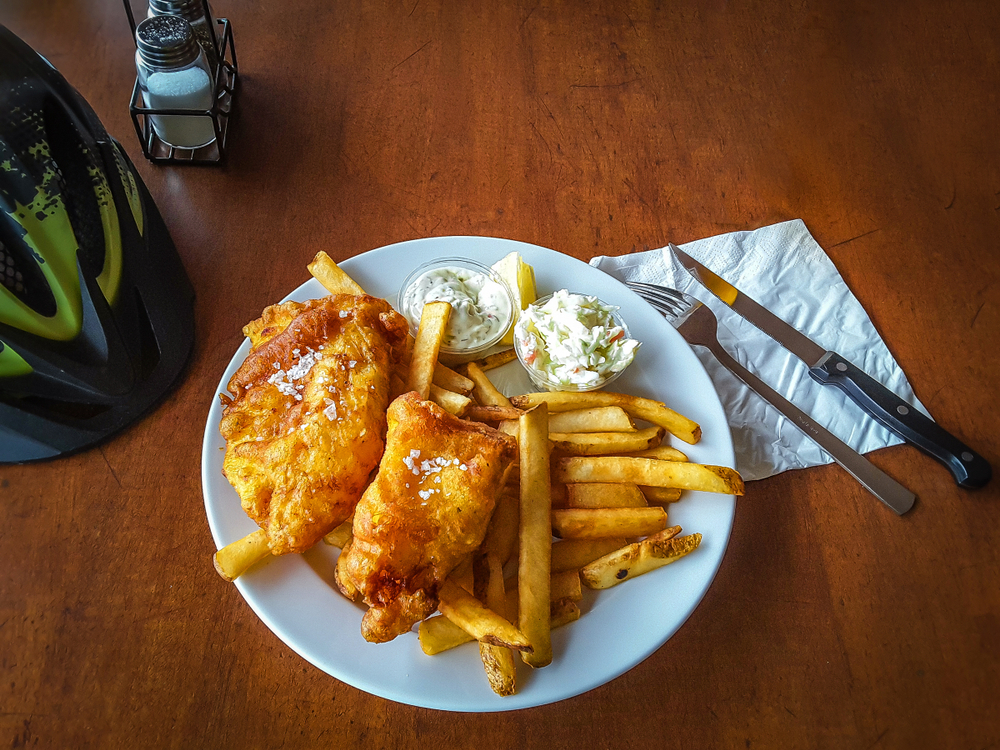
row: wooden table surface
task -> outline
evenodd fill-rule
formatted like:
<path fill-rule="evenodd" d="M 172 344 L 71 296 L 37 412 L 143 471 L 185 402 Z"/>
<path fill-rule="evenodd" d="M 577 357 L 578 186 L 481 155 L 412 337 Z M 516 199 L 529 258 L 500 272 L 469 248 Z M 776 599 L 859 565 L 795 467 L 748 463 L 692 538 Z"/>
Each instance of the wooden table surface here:
<path fill-rule="evenodd" d="M 338 261 L 396 241 L 436 235 L 489 235 L 531 242 L 580 258 L 625 254 L 797 218 L 804 221 L 863 305 L 935 419 L 999 464 L 996 370 L 1000 319 L 997 253 L 1000 234 L 1000 6 L 992 1 L 906 3 L 685 0 L 657 3 L 214 1 L 215 11 L 234 25 L 242 82 L 230 162 L 224 169 L 153 166 L 143 159 L 128 116 L 134 53 L 122 4 L 113 0 L 3 0 L 0 20 L 58 67 L 130 152 L 165 218 L 197 292 L 195 350 L 182 382 L 152 414 L 100 446 L 60 461 L 0 468 L 0 743 L 13 747 L 490 747 L 987 748 L 1000 746 L 1000 511 L 997 480 L 977 493 L 958 489 L 945 469 L 910 446 L 877 451 L 871 460 L 919 495 L 915 509 L 897 518 L 835 466 L 791 472 L 747 485 L 721 569 L 702 603 L 674 637 L 639 666 L 598 689 L 560 703 L 517 712 L 453 714 L 395 704 L 341 683 L 306 662 L 277 638 L 215 572 L 200 483 L 200 447 L 211 394 L 242 337 L 241 326 L 306 279 L 305 263 L 321 248 Z"/>

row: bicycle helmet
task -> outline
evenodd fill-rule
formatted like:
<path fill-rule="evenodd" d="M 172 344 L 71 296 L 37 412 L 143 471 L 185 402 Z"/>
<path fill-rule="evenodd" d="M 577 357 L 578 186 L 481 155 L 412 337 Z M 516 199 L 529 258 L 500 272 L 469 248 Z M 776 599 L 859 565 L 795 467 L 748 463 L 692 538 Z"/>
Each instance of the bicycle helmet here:
<path fill-rule="evenodd" d="M 165 225 L 148 192 L 121 146 L 107 134 L 93 110 L 50 64 L 0 24 L 0 463 L 23 462 L 68 454 L 97 443 L 139 418 L 170 388 L 183 369 L 193 346 L 193 291 Z"/>

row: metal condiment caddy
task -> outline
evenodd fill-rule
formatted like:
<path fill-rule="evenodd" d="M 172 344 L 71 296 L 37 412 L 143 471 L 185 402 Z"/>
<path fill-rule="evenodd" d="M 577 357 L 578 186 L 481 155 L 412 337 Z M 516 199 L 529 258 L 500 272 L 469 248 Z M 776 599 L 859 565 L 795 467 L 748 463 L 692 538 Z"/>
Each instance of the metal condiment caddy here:
<path fill-rule="evenodd" d="M 214 95 L 212 108 L 204 110 L 180 109 L 159 109 L 148 106 L 144 99 L 138 75 L 134 86 L 129 109 L 137 136 L 147 159 L 154 163 L 215 165 L 225 162 L 227 141 L 238 88 L 238 68 L 232 28 L 227 18 L 216 18 L 214 22 L 214 33 L 210 38 L 216 50 L 213 62 L 218 61 L 214 74 Z M 154 117 L 204 118 L 211 123 L 215 138 L 208 144 L 195 148 L 173 146 L 159 137 L 154 126 Z M 138 45 L 136 37 L 137 24 L 129 0 L 123 0 L 134 42 Z M 201 0 L 205 19 L 213 19 L 208 0 Z"/>

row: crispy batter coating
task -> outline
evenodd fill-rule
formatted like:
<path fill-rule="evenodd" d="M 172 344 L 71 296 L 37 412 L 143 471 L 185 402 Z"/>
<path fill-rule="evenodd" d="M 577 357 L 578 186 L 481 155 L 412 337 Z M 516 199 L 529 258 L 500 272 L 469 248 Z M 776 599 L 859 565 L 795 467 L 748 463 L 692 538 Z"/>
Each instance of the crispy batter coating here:
<path fill-rule="evenodd" d="M 482 543 L 507 469 L 517 455 L 515 440 L 483 424 L 463 421 L 411 392 L 396 398 L 389 407 L 387 443 L 377 476 L 364 494 L 355 511 L 352 542 L 338 560 L 337 579 L 342 591 L 353 599 L 360 595 L 370 607 L 362 621 L 362 635 L 370 642 L 387 642 L 436 611 L 438 587 L 453 569 Z"/>
<path fill-rule="evenodd" d="M 406 321 L 383 300 L 368 296 L 335 295 L 302 303 L 288 302 L 267 307 L 260 318 L 244 327 L 253 349 L 227 385 L 233 397 L 224 407 L 220 430 L 227 443 L 222 471 L 239 494 L 244 511 L 266 532 L 271 553 L 303 552 L 350 516 L 383 452 L 390 387 L 408 330 Z"/>

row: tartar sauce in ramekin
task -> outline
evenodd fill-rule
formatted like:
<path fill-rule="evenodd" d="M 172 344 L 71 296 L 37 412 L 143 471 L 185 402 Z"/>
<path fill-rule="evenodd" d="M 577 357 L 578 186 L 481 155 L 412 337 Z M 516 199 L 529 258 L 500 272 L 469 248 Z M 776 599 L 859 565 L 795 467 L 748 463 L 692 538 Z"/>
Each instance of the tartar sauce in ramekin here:
<path fill-rule="evenodd" d="M 512 314 L 510 295 L 506 289 L 487 275 L 472 269 L 455 266 L 443 266 L 426 271 L 417 277 L 405 290 L 402 302 L 402 313 L 412 321 L 419 321 L 425 304 L 434 301 L 446 301 L 453 307 L 442 346 L 451 350 L 476 349 L 501 337 L 510 325 Z"/>

